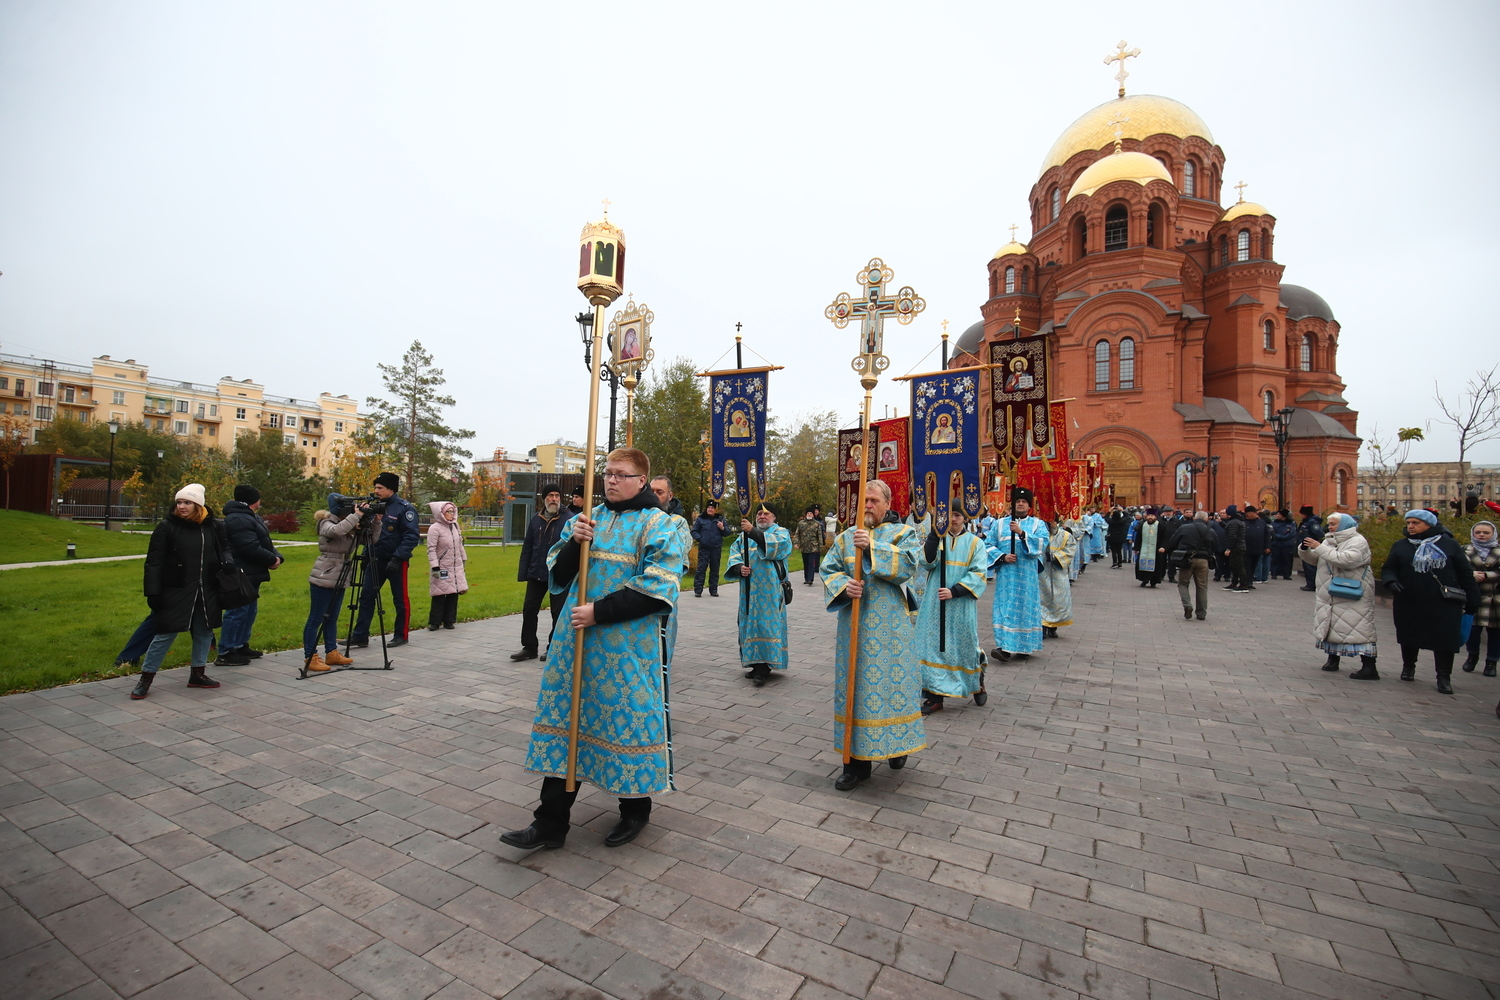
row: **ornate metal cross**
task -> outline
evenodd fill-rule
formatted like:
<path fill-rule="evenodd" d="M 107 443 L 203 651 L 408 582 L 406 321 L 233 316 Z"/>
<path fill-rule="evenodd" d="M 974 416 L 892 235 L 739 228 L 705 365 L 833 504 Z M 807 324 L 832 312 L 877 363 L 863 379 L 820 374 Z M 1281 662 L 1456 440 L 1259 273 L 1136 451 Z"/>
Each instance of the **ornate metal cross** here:
<path fill-rule="evenodd" d="M 1238 193 L 1239 202 L 1244 202 L 1243 193 L 1244 189 L 1248 186 L 1245 181 L 1241 181 L 1235 185 L 1235 187 Z"/>
<path fill-rule="evenodd" d="M 859 272 L 856 279 L 865 289 L 863 296 L 857 301 L 847 293 L 840 293 L 825 310 L 825 315 L 841 330 L 854 318 L 861 321 L 861 351 L 852 361 L 853 370 L 866 374 L 877 374 L 889 367 L 889 359 L 883 354 L 883 324 L 886 317 L 893 317 L 902 325 L 908 324 L 925 309 L 925 301 L 909 286 L 902 287 L 894 296 L 889 296 L 885 286 L 893 279 L 893 272 L 876 256 Z"/>
<path fill-rule="evenodd" d="M 1118 71 L 1115 77 L 1119 84 L 1118 96 L 1122 99 L 1125 95 L 1125 79 L 1130 75 L 1125 67 L 1125 62 L 1128 58 L 1137 57 L 1142 53 L 1139 47 L 1127 50 L 1127 42 L 1122 40 L 1117 43 L 1117 52 L 1104 58 L 1105 66 L 1115 62 L 1119 63 Z"/>
<path fill-rule="evenodd" d="M 1123 148 L 1123 126 L 1129 123 L 1130 119 L 1128 115 L 1118 113 L 1113 116 L 1108 124 L 1113 127 L 1114 133 L 1115 153 L 1121 153 Z"/>

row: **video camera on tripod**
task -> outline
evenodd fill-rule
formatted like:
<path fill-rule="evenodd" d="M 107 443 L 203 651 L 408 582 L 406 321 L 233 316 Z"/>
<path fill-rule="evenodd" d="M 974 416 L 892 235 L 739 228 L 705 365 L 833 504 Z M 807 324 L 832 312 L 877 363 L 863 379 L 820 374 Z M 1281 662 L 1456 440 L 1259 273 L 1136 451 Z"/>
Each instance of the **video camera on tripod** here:
<path fill-rule="evenodd" d="M 388 504 L 388 498 L 382 498 L 373 493 L 362 496 L 353 496 L 331 493 L 327 495 L 327 508 L 332 515 L 342 518 L 354 512 L 358 505 L 364 505 L 369 514 L 383 515 Z"/>

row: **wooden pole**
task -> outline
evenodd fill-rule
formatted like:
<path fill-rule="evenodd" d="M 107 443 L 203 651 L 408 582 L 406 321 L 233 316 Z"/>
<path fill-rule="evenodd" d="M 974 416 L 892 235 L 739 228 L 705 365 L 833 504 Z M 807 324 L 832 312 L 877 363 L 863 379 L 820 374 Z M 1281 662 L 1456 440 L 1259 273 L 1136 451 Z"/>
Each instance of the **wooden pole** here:
<path fill-rule="evenodd" d="M 851 764 L 854 724 L 856 677 L 858 665 L 861 598 L 852 598 L 850 606 L 851 611 L 846 690 L 843 764 Z M 872 395 L 876 382 L 872 357 L 861 379 L 861 384 L 864 389 L 862 450 L 860 496 L 860 508 L 857 514 L 857 524 L 864 525 L 863 494 L 872 456 L 876 450 L 871 429 L 871 421 L 873 404 Z M 862 582 L 864 553 L 856 548 L 853 578 L 856 582 Z M 865 530 L 873 532 L 873 526 L 867 526 Z"/>
<path fill-rule="evenodd" d="M 633 447 L 634 407 L 635 390 L 638 382 L 636 373 L 632 368 L 623 379 L 627 394 L 626 431 L 626 447 Z"/>
<path fill-rule="evenodd" d="M 579 516 L 588 517 L 592 514 L 599 406 L 600 367 L 603 348 L 604 309 L 606 302 L 595 300 L 594 305 L 593 339 L 592 343 L 588 426 L 586 438 L 586 458 L 583 471 L 584 510 Z M 574 631 L 574 649 L 568 743 L 566 790 L 571 793 L 577 789 L 577 757 L 579 741 L 585 629 L 577 627 Z M 576 579 L 576 606 L 588 603 L 588 584 L 591 543 L 583 540 L 580 544 L 579 564 Z"/>

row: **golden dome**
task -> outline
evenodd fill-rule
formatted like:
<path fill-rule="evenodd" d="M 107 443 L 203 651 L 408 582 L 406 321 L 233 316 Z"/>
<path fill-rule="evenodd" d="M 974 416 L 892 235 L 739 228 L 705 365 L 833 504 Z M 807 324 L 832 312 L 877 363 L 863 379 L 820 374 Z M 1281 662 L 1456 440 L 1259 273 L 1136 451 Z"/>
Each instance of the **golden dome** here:
<path fill-rule="evenodd" d="M 1150 181 L 1159 179 L 1171 184 L 1172 179 L 1165 166 L 1153 157 L 1139 152 L 1124 152 L 1105 156 L 1091 165 L 1081 173 L 1067 194 L 1068 201 L 1079 194 L 1090 195 L 1108 183 L 1119 180 L 1125 180 L 1144 185 Z"/>
<path fill-rule="evenodd" d="M 1265 207 L 1257 203 L 1242 201 L 1227 209 L 1220 221 L 1228 221 L 1245 216 L 1262 216 L 1271 214 Z"/>
<path fill-rule="evenodd" d="M 1121 138 L 1142 140 L 1152 135 L 1165 134 L 1181 137 L 1198 136 L 1213 144 L 1213 138 L 1205 122 L 1188 107 L 1172 99 L 1153 95 L 1131 95 L 1109 101 L 1087 112 L 1070 125 L 1056 141 L 1047 155 L 1041 168 L 1041 173 L 1064 163 L 1078 152 L 1102 149 L 1115 139 L 1115 126 L 1111 123 L 1120 115 L 1130 120 L 1121 126 Z"/>
<path fill-rule="evenodd" d="M 1029 250 L 1027 246 L 1019 242 L 1012 240 L 1000 249 L 993 255 L 992 259 L 998 259 L 1006 256 L 1028 254 Z"/>

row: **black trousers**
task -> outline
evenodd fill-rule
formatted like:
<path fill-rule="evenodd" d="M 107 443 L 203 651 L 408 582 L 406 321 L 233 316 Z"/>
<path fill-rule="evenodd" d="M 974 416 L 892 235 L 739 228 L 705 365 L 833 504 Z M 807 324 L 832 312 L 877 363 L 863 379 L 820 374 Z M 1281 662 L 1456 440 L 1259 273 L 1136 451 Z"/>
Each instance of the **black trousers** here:
<path fill-rule="evenodd" d="M 388 584 L 391 590 L 394 615 L 393 627 L 394 637 L 404 640 L 409 639 L 410 603 L 408 592 L 408 562 L 383 559 L 372 554 L 366 573 L 360 595 L 356 623 L 350 638 L 357 642 L 367 642 L 370 632 L 370 625 L 381 588 Z"/>
<path fill-rule="evenodd" d="M 1108 549 L 1111 556 L 1113 565 L 1118 566 L 1122 564 L 1123 560 L 1123 540 L 1108 542 Z"/>
<path fill-rule="evenodd" d="M 695 594 L 702 594 L 707 576 L 707 586 L 710 593 L 716 596 L 719 584 L 722 547 L 718 546 L 710 548 L 704 547 L 700 543 L 697 569 L 695 574 L 693 587 Z"/>
<path fill-rule="evenodd" d="M 528 580 L 523 606 L 523 618 L 521 636 L 521 642 L 524 649 L 536 650 L 539 646 L 538 637 L 539 612 L 544 598 L 550 598 L 550 612 L 554 630 L 565 598 L 565 594 L 549 594 L 548 582 Z"/>
<path fill-rule="evenodd" d="M 1456 652 L 1433 650 L 1435 671 L 1438 676 L 1451 675 Z M 1415 666 L 1421 651 L 1420 647 L 1405 645 L 1401 646 L 1403 666 Z"/>
<path fill-rule="evenodd" d="M 1244 550 L 1232 550 L 1227 558 L 1227 572 L 1230 578 L 1231 587 L 1239 589 L 1249 586 L 1250 582 L 1246 567 L 1246 554 Z"/>
<path fill-rule="evenodd" d="M 1302 562 L 1302 569 L 1307 588 L 1312 589 L 1316 587 L 1316 566 Z"/>
<path fill-rule="evenodd" d="M 459 594 L 435 595 L 431 597 L 429 617 L 429 626 L 441 624 L 455 625 Z"/>
<path fill-rule="evenodd" d="M 1500 659 L 1500 627 L 1492 626 L 1482 627 L 1474 624 L 1471 629 L 1466 648 L 1469 654 L 1477 659 L 1481 646 L 1482 633 L 1488 633 L 1488 653 L 1486 657 L 1486 662 L 1494 662 Z"/>
<path fill-rule="evenodd" d="M 565 779 L 549 775 L 543 779 L 538 808 L 534 811 L 535 825 L 545 833 L 563 832 L 569 827 L 571 810 L 579 791 L 567 792 Z M 649 818 L 653 801 L 648 797 L 619 799 L 621 819 Z"/>
<path fill-rule="evenodd" d="M 819 553 L 815 552 L 802 552 L 803 564 L 804 584 L 811 584 L 817 572 L 819 561 Z"/>

